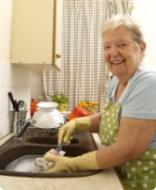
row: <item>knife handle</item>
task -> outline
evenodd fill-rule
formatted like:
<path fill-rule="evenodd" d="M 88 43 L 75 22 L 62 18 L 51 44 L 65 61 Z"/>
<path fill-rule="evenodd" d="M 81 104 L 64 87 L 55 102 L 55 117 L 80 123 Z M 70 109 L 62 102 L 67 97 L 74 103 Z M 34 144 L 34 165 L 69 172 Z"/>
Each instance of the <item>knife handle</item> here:
<path fill-rule="evenodd" d="M 14 97 L 13 99 L 13 94 L 10 92 L 8 92 L 8 95 L 13 106 L 14 111 L 16 111 L 16 107 Z"/>

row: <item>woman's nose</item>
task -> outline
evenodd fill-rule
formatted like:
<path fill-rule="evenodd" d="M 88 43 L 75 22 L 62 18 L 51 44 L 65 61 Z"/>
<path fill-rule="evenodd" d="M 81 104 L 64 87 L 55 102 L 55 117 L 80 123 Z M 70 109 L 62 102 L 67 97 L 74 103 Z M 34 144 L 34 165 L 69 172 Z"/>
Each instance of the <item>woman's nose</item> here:
<path fill-rule="evenodd" d="M 110 55 L 113 57 L 120 55 L 119 54 L 118 48 L 116 46 L 112 46 L 110 50 Z"/>

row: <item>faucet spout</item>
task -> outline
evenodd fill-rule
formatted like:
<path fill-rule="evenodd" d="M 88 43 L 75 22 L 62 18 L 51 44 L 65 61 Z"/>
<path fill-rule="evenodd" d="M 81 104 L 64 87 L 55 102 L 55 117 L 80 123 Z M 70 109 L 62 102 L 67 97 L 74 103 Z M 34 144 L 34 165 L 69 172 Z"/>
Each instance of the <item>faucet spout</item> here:
<path fill-rule="evenodd" d="M 20 122 L 21 121 L 16 121 L 14 124 L 14 137 L 17 138 L 21 138 L 24 133 L 26 130 L 30 125 L 31 121 L 29 120 L 25 121 L 25 122 L 21 127 Z"/>

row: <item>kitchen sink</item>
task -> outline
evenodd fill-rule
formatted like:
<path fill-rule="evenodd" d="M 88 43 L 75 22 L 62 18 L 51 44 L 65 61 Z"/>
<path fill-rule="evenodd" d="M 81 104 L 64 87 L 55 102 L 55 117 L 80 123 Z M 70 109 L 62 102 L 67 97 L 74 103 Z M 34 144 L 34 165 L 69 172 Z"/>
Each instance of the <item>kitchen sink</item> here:
<path fill-rule="evenodd" d="M 48 145 L 57 144 L 57 140 L 59 140 L 57 138 L 45 137 L 47 138 L 43 137 L 30 137 L 26 139 L 25 142 L 30 143 L 45 144 L 50 144 Z M 75 144 L 79 143 L 79 140 L 74 138 L 74 139 L 71 140 L 71 144 Z"/>
<path fill-rule="evenodd" d="M 30 125 L 26 130 L 23 135 L 18 138 L 13 137 L 10 139 L 0 147 L 0 175 L 14 176 L 37 177 L 77 177 L 88 176 L 93 175 L 101 171 L 99 170 L 87 171 L 71 173 L 59 173 L 55 174 L 51 173 L 42 173 L 24 172 L 13 170 L 11 171 L 6 169 L 10 164 L 15 162 L 17 160 L 25 156 L 30 156 L 28 155 L 34 156 L 38 155 L 41 156 L 51 149 L 57 147 L 57 140 L 58 130 L 56 129 L 42 129 L 36 128 Z M 90 132 L 82 132 L 78 131 L 73 133 L 73 138 L 70 145 L 65 145 L 62 150 L 66 152 L 65 156 L 71 157 L 75 157 L 89 152 L 97 149 L 97 147 L 92 135 Z"/>

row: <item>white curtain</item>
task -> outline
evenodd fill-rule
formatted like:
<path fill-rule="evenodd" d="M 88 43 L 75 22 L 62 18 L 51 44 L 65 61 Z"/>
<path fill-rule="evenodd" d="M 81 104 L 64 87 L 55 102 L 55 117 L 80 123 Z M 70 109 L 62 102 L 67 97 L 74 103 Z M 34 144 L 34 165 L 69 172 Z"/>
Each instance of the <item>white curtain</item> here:
<path fill-rule="evenodd" d="M 43 85 L 45 97 L 50 101 L 49 95 L 52 95 L 57 92 L 62 92 L 69 97 L 70 102 L 67 110 L 71 110 L 77 105 L 79 101 L 83 100 L 90 101 L 95 101 L 99 102 L 99 112 L 103 109 L 105 103 L 107 92 L 107 88 L 109 80 L 109 72 L 103 60 L 103 55 L 102 38 L 101 33 L 104 22 L 108 19 L 114 14 L 130 14 L 133 7 L 133 0 L 63 0 L 63 28 L 62 35 L 63 33 L 62 52 L 62 68 L 61 72 L 49 71 L 43 71 Z"/>

